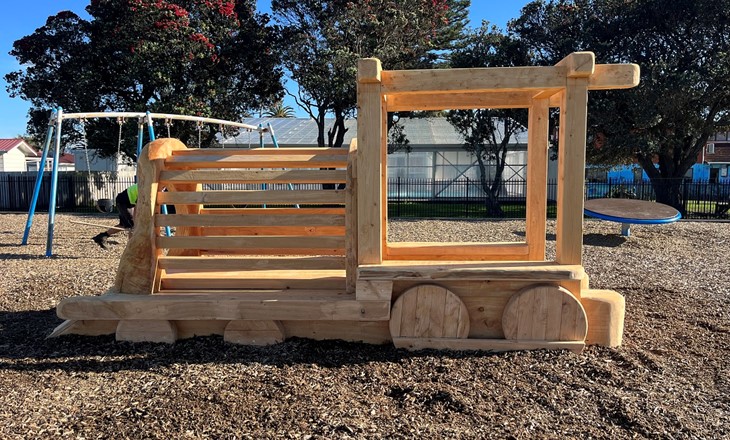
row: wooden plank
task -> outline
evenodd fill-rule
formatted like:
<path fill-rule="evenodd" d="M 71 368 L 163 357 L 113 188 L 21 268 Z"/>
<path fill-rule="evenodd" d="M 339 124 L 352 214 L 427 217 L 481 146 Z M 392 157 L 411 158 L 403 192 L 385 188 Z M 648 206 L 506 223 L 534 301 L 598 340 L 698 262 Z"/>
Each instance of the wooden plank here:
<path fill-rule="evenodd" d="M 345 285 L 344 272 L 331 276 L 322 275 L 305 279 L 298 279 L 283 277 L 278 278 L 261 276 L 257 277 L 251 276 L 240 276 L 240 272 L 189 272 L 181 274 L 169 274 L 161 280 L 160 293 L 173 293 L 178 290 L 199 290 L 203 289 L 224 290 L 242 290 L 255 289 L 284 290 L 288 289 L 299 290 L 323 289 L 327 290 L 344 289 Z"/>
<path fill-rule="evenodd" d="M 289 226 L 345 226 L 345 215 L 311 214 L 297 215 L 297 209 L 292 209 L 289 215 L 276 214 L 272 215 L 240 215 L 234 214 L 212 215 L 191 215 L 181 214 L 155 215 L 154 222 L 156 227 L 171 226 L 227 227 L 243 227 L 266 226 L 276 227 Z"/>
<path fill-rule="evenodd" d="M 189 170 L 165 171 L 160 174 L 160 183 L 179 182 L 231 183 L 341 183 L 345 182 L 346 174 L 345 170 L 218 170 L 205 169 L 201 170 Z"/>
<path fill-rule="evenodd" d="M 535 92 L 505 92 L 483 93 L 443 93 L 436 91 L 430 93 L 416 94 L 396 94 L 387 96 L 387 108 L 388 112 L 405 111 L 434 111 L 448 109 L 473 109 L 496 108 L 528 108 L 531 104 L 531 99 Z"/>
<path fill-rule="evenodd" d="M 266 217 L 285 216 L 291 215 L 296 216 L 303 216 L 310 215 L 325 216 L 336 215 L 345 216 L 345 208 L 314 208 L 310 207 L 290 208 L 280 208 L 276 207 L 268 208 L 204 208 L 200 209 L 200 215 L 226 215 L 249 216 L 262 216 Z"/>
<path fill-rule="evenodd" d="M 263 226 L 259 227 L 201 227 L 199 236 L 333 236 L 345 234 L 345 226 Z"/>
<path fill-rule="evenodd" d="M 549 143 L 548 135 L 549 127 L 549 103 L 547 99 L 534 100 L 529 110 L 528 123 L 528 148 L 527 171 L 526 238 L 529 260 L 545 261 L 546 239 L 547 201 L 547 170 Z"/>
<path fill-rule="evenodd" d="M 584 340 L 587 332 L 587 325 L 584 311 L 579 301 L 568 291 L 561 287 L 550 285 L 539 285 L 537 286 L 530 286 L 514 294 L 505 307 L 502 318 L 502 324 L 505 338 L 509 339 L 532 340 L 547 340 L 548 337 L 553 338 L 558 333 L 556 340 L 567 341 Z M 559 322 L 559 331 L 555 326 Z"/>
<path fill-rule="evenodd" d="M 527 260 L 529 251 L 527 243 L 452 243 L 430 242 L 388 242 L 385 251 L 387 260 L 465 260 L 479 261 L 492 260 Z"/>
<path fill-rule="evenodd" d="M 433 297 L 437 289 L 443 290 L 443 288 L 433 288 L 436 286 L 419 286 L 415 291 L 416 301 L 415 312 L 413 315 L 415 319 L 415 330 L 412 336 L 421 337 L 428 337 L 429 333 L 432 302 Z"/>
<path fill-rule="evenodd" d="M 399 302 L 402 310 L 401 315 L 401 320 L 399 327 L 398 325 L 394 326 L 398 331 L 394 333 L 391 327 L 391 332 L 393 336 L 412 336 L 416 334 L 417 317 L 416 313 L 417 303 L 417 292 L 411 290 L 412 294 L 403 294 L 396 301 L 396 306 Z"/>
<path fill-rule="evenodd" d="M 523 341 L 500 339 L 469 339 L 447 338 L 418 338 L 398 337 L 393 339 L 394 347 L 412 350 L 437 349 L 438 350 L 454 350 L 459 351 L 466 350 L 494 352 L 546 349 L 551 350 L 569 350 L 579 354 L 585 346 L 584 341 L 561 341 L 557 342 L 549 341 Z"/>
<path fill-rule="evenodd" d="M 344 236 L 318 236 L 306 237 L 272 236 L 230 237 L 175 236 L 167 237 L 155 237 L 156 243 L 158 247 L 166 249 L 182 248 L 189 249 L 307 249 L 315 250 L 322 249 L 344 249 Z"/>
<path fill-rule="evenodd" d="M 207 168 L 346 168 L 346 156 L 336 156 L 329 154 L 300 154 L 292 153 L 288 155 L 246 155 L 242 154 L 230 156 L 204 155 L 174 155 L 165 161 L 166 168 L 171 170 L 178 169 Z"/>
<path fill-rule="evenodd" d="M 447 321 L 454 319 L 454 316 L 445 315 L 447 311 L 445 306 L 448 296 L 448 291 L 442 287 L 438 286 L 428 286 L 428 290 L 430 291 L 430 304 L 428 318 L 428 327 L 426 333 L 427 337 L 431 337 L 440 338 L 445 336 L 444 330 Z M 458 323 L 458 314 L 456 317 Z"/>
<path fill-rule="evenodd" d="M 345 204 L 345 192 L 341 190 L 248 190 L 241 191 L 231 190 L 229 191 L 209 191 L 189 192 L 171 191 L 158 193 L 158 203 L 175 205 L 182 204 L 290 204 Z"/>
<path fill-rule="evenodd" d="M 562 66 L 549 66 L 545 67 L 507 67 L 440 69 L 402 70 L 382 71 L 383 93 L 387 95 L 407 93 L 427 93 L 437 90 L 443 92 L 459 93 L 476 92 L 499 92 L 537 90 L 564 87 L 567 68 Z"/>
<path fill-rule="evenodd" d="M 359 190 L 357 195 L 358 227 L 358 264 L 377 264 L 383 260 L 382 238 L 384 227 L 382 220 L 384 207 L 382 201 L 382 170 L 383 164 L 381 158 L 386 137 L 383 131 L 383 122 L 385 118 L 384 103 L 380 85 L 376 79 L 378 75 L 372 74 L 372 70 L 379 71 L 379 67 L 360 62 L 359 69 L 367 69 L 368 75 L 358 74 L 365 79 L 359 81 L 357 94 L 359 107 L 357 120 L 358 128 L 357 177 Z"/>
<path fill-rule="evenodd" d="M 393 285 L 392 281 L 368 281 L 358 280 L 356 287 L 356 299 L 361 300 L 391 300 Z"/>
<path fill-rule="evenodd" d="M 584 272 L 582 266 L 576 265 L 563 265 L 531 263 L 495 263 L 445 262 L 441 264 L 421 264 L 416 260 L 403 265 L 388 264 L 384 265 L 360 265 L 358 278 L 362 280 L 444 280 L 512 280 L 543 281 L 580 280 Z"/>
<path fill-rule="evenodd" d="M 556 64 L 556 66 L 565 66 L 567 69 L 566 76 L 569 78 L 590 77 L 593 73 L 595 68 L 595 55 L 591 52 L 584 51 L 580 52 L 574 52 L 569 54 Z"/>
<path fill-rule="evenodd" d="M 222 298 L 216 295 L 135 295 L 108 294 L 100 296 L 67 298 L 61 301 L 57 309 L 58 315 L 64 319 L 137 320 L 204 320 L 208 319 L 223 320 L 333 320 L 370 321 L 389 318 L 390 301 L 377 301 L 335 300 L 328 299 L 318 300 L 301 300 L 290 294 L 290 299 L 243 299 L 242 296 L 236 297 Z"/>
<path fill-rule="evenodd" d="M 587 80 L 582 78 L 567 78 L 568 87 L 563 95 L 563 100 L 560 113 L 559 148 L 558 159 L 558 181 L 556 243 L 556 262 L 563 264 L 581 264 L 582 258 L 583 213 L 587 114 Z"/>
<path fill-rule="evenodd" d="M 323 155 L 346 156 L 346 151 L 340 148 L 298 148 L 294 147 L 272 148 L 263 148 L 190 148 L 185 150 L 173 151 L 171 156 L 259 156 L 263 155 L 276 156 L 287 156 L 292 154 L 299 155 Z"/>
<path fill-rule="evenodd" d="M 267 258 L 263 257 L 174 257 L 164 256 L 159 258 L 158 263 L 160 268 L 168 270 L 202 271 L 217 270 L 252 270 L 285 269 L 290 271 L 319 269 L 324 270 L 345 270 L 345 260 L 341 257 L 282 257 L 278 258 L 272 257 Z"/>
<path fill-rule="evenodd" d="M 257 248 L 214 249 L 200 249 L 200 255 L 209 257 L 218 256 L 309 256 L 345 256 L 345 248 L 324 248 L 320 249 L 304 248 L 288 248 L 284 247 L 262 248 Z"/>
<path fill-rule="evenodd" d="M 586 337 L 586 344 L 596 344 L 611 347 L 617 347 L 621 345 L 623 336 L 625 309 L 625 301 L 624 297 L 615 291 L 607 290 L 584 290 L 582 296 L 581 301 L 586 313 L 588 324 L 588 331 Z"/>
<path fill-rule="evenodd" d="M 635 64 L 600 64 L 595 66 L 594 72 L 589 79 L 588 90 L 594 90 L 624 89 L 638 86 L 640 79 L 640 67 Z"/>

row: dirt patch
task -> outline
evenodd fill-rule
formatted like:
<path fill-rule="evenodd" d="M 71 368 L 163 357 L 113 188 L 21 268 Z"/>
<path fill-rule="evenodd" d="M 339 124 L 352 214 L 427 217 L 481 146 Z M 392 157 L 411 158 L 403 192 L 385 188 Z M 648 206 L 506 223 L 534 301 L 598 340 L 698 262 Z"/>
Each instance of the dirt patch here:
<path fill-rule="evenodd" d="M 0 226 L 0 438 L 516 438 L 730 438 L 730 266 L 730 223 L 681 223 L 659 226 L 633 226 L 631 238 L 619 237 L 617 224 L 586 221 L 584 263 L 593 287 L 617 290 L 626 296 L 627 310 L 624 346 L 617 350 L 590 346 L 581 354 L 539 351 L 498 354 L 427 351 L 412 353 L 388 346 L 374 346 L 336 341 L 318 342 L 296 339 L 270 347 L 246 347 L 224 343 L 221 337 L 196 338 L 171 345 L 118 343 L 111 337 L 67 337 L 44 339 L 60 321 L 53 310 L 61 297 L 100 294 L 111 284 L 126 237 L 119 237 L 110 251 L 102 251 L 90 239 L 98 230 L 68 223 L 70 216 L 58 214 L 53 258 L 45 258 L 45 216 L 37 216 L 29 246 L 19 246 L 25 215 L 2 214 Z M 516 241 L 525 229 L 521 222 L 392 222 L 391 241 L 449 239 L 461 240 Z M 93 216 L 85 221 L 113 224 L 113 218 Z"/>

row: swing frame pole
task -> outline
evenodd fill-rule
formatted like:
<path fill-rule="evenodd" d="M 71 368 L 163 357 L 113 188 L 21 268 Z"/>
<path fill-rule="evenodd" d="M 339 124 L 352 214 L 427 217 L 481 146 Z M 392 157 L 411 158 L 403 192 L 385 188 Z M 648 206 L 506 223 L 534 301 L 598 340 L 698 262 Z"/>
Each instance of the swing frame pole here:
<path fill-rule="evenodd" d="M 53 238 L 55 223 L 55 216 L 57 192 L 58 180 L 58 165 L 60 160 L 61 138 L 61 127 L 63 119 L 63 110 L 60 106 L 57 111 L 57 117 L 55 133 L 55 137 L 54 156 L 52 170 L 51 190 L 49 202 L 48 227 L 46 250 L 46 257 L 51 257 L 53 252 Z"/>
<path fill-rule="evenodd" d="M 57 116 L 57 109 L 54 109 L 51 114 L 45 139 L 36 179 L 32 198 L 29 209 L 28 216 L 21 243 L 21 245 L 27 245 L 28 240 L 34 217 L 43 177 L 45 171 L 45 167 L 51 140 L 53 137 Z"/>
<path fill-rule="evenodd" d="M 148 130 L 148 134 L 151 142 L 156 140 L 155 132 L 153 125 L 153 119 L 150 112 L 147 110 L 145 117 L 147 124 Z M 166 215 L 168 214 L 167 206 L 164 204 L 160 206 L 161 214 Z M 164 231 L 165 229 L 165 234 L 168 238 L 172 234 L 170 226 L 165 226 Z"/>

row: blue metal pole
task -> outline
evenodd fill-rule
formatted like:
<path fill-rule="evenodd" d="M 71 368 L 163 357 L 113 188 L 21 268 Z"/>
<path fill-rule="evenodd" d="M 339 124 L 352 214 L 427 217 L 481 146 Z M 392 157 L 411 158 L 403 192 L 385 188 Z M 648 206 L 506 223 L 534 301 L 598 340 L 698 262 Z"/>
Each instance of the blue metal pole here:
<path fill-rule="evenodd" d="M 55 133 L 55 140 L 54 155 L 52 171 L 51 192 L 49 202 L 48 229 L 46 251 L 46 257 L 52 257 L 53 241 L 53 237 L 55 222 L 55 214 L 57 193 L 58 173 L 58 165 L 60 160 L 61 138 L 61 131 L 63 110 L 59 107 L 57 110 L 56 126 Z"/>
<path fill-rule="evenodd" d="M 148 132 L 150 141 L 155 141 L 155 134 L 151 116 L 149 111 L 146 112 L 146 117 L 148 128 Z M 160 208 L 162 214 L 167 216 L 168 212 L 167 206 L 164 203 Z M 165 235 L 169 237 L 171 234 L 171 229 L 169 226 L 165 226 Z"/>
<path fill-rule="evenodd" d="M 46 162 L 51 140 L 53 136 L 56 113 L 55 108 L 52 112 L 49 120 L 47 133 L 45 139 L 36 179 L 32 199 L 29 208 L 28 217 L 25 228 L 21 244 L 26 246 L 32 224 L 34 215 L 39 195 Z"/>

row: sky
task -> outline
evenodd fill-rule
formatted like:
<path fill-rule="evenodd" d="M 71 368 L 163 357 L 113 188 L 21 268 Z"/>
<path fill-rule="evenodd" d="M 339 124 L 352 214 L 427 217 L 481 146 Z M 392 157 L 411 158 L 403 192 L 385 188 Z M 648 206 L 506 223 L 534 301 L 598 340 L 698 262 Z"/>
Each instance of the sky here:
<path fill-rule="evenodd" d="M 7 92 L 4 77 L 7 73 L 21 69 L 15 58 L 9 55 L 13 42 L 22 37 L 31 34 L 38 28 L 43 25 L 48 17 L 62 10 L 70 10 L 82 16 L 85 14 L 84 9 L 90 2 L 89 0 L 25 0 L 21 1 L 4 1 L 3 12 L 0 16 L 0 138 L 13 138 L 25 133 L 27 121 L 28 103 L 18 98 L 11 98 Z M 528 0 L 472 0 L 469 18 L 473 27 L 478 27 L 484 19 L 504 29 L 509 20 L 518 16 L 521 8 L 529 2 Z M 257 0 L 259 11 L 269 12 L 270 0 Z M 291 98 L 286 98 L 285 103 L 297 109 Z M 81 112 L 97 111 L 95 109 L 72 109 Z M 299 109 L 296 115 L 302 117 L 306 115 Z"/>

